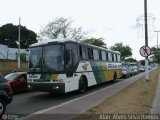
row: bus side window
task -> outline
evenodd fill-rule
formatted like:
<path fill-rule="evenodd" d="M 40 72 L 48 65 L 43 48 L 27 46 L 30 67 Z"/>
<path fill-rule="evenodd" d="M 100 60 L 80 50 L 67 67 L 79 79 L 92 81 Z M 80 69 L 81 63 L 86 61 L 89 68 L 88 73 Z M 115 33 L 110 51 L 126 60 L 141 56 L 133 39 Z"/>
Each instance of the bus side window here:
<path fill-rule="evenodd" d="M 71 51 L 67 50 L 65 54 L 66 54 L 66 69 L 68 70 L 72 70 L 72 56 Z"/>
<path fill-rule="evenodd" d="M 93 49 L 93 56 L 94 60 L 99 60 L 99 51 L 97 49 Z"/>
<path fill-rule="evenodd" d="M 67 51 L 71 51 L 72 55 L 71 57 L 72 57 L 73 68 L 75 68 L 78 63 L 78 56 L 77 45 L 73 43 L 66 43 L 65 50 Z"/>
<path fill-rule="evenodd" d="M 117 61 L 116 56 L 116 54 L 113 54 L 114 60 L 115 63 Z"/>
<path fill-rule="evenodd" d="M 104 51 L 100 52 L 102 53 L 102 60 L 106 61 L 106 52 Z"/>
<path fill-rule="evenodd" d="M 112 61 L 112 54 L 110 53 L 108 53 L 108 57 L 110 62 Z"/>
<path fill-rule="evenodd" d="M 120 55 L 117 55 L 117 61 L 120 62 L 121 62 Z"/>
<path fill-rule="evenodd" d="M 88 48 L 88 53 L 89 59 L 93 59 L 93 52 L 92 48 Z"/>
<path fill-rule="evenodd" d="M 88 57 L 87 48 L 84 46 L 82 46 L 82 57 L 84 60 L 88 59 Z"/>

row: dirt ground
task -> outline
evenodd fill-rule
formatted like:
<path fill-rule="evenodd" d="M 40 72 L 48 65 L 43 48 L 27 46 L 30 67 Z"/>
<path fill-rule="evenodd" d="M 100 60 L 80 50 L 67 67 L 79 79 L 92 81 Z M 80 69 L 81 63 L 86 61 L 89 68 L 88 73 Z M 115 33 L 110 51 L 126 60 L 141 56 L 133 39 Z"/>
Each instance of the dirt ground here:
<path fill-rule="evenodd" d="M 78 116 L 73 120 L 95 120 L 96 118 L 96 116 L 94 115 L 101 114 L 150 114 L 150 109 L 152 108 L 152 104 L 155 96 L 158 80 L 158 77 L 160 70 L 155 70 L 151 72 L 149 76 L 149 81 L 146 82 L 146 86 L 144 78 L 140 79 L 134 83 L 130 85 L 124 89 L 120 91 L 106 100 L 100 104 L 88 110 L 84 113 L 81 113 L 83 114 Z"/>

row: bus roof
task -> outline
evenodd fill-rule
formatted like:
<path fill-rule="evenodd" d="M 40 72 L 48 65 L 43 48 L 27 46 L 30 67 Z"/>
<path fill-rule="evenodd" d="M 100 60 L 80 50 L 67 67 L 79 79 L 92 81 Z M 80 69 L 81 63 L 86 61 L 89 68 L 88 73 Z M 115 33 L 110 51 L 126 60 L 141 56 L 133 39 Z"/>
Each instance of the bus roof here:
<path fill-rule="evenodd" d="M 90 44 L 81 43 L 77 41 L 76 40 L 63 38 L 64 39 L 48 39 L 42 42 L 35 43 L 30 45 L 29 47 L 36 47 L 40 46 L 47 45 L 50 43 L 60 43 L 71 42 L 80 44 L 85 46 L 89 46 L 90 47 L 99 49 L 111 52 L 119 54 L 121 53 L 118 51 L 114 51 L 106 48 L 100 47 Z"/>
<path fill-rule="evenodd" d="M 30 45 L 29 47 L 34 47 L 44 45 L 46 45 L 50 43 L 55 43 L 53 42 L 58 43 L 63 43 L 67 41 L 72 41 L 74 40 L 66 39 L 46 39 L 46 40 L 41 42 L 35 43 Z"/>

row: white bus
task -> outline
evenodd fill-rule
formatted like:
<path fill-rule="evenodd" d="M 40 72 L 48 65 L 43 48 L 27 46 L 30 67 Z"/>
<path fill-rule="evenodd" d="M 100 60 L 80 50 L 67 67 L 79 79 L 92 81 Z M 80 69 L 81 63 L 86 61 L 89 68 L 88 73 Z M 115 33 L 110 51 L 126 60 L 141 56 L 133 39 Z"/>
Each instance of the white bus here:
<path fill-rule="evenodd" d="M 29 69 L 27 75 L 27 79 L 29 86 L 29 88 L 36 91 L 55 92 L 67 93 L 68 92 L 77 90 L 80 92 L 84 92 L 87 88 L 87 87 L 95 85 L 119 78 L 122 76 L 122 68 L 120 52 L 110 50 L 92 45 L 84 44 L 70 40 L 63 39 L 59 40 L 59 39 L 55 41 L 37 43 L 30 45 L 29 64 Z"/>

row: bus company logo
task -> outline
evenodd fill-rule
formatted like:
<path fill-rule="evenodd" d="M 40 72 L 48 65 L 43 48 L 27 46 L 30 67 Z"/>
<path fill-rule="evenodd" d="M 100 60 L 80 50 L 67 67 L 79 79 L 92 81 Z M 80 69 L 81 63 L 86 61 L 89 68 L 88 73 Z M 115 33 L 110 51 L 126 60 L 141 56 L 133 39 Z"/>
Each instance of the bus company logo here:
<path fill-rule="evenodd" d="M 84 64 L 82 67 L 84 71 L 87 71 L 88 69 L 88 64 Z"/>

